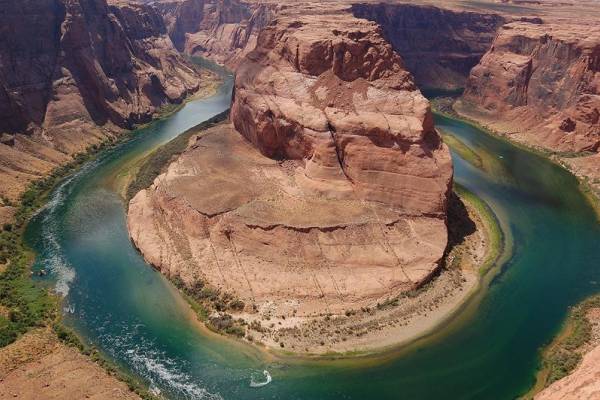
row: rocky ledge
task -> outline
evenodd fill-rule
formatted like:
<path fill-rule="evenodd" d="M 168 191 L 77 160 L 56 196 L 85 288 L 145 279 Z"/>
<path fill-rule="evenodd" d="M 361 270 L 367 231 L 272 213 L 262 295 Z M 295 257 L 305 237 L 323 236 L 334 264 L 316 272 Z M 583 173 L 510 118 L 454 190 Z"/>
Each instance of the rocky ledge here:
<path fill-rule="evenodd" d="M 479 113 L 497 120 L 498 128 L 503 124 L 513 138 L 529 144 L 560 152 L 597 152 L 600 146 L 600 29 L 593 26 L 540 21 L 536 23 L 526 22 L 513 22 L 503 26 L 490 49 L 471 72 L 464 97 L 466 104 L 462 107 L 466 112 Z M 473 103 L 478 106 L 470 110 Z"/>
<path fill-rule="evenodd" d="M 123 2 L 114 2 L 107 4 L 106 0 L 28 0 L 19 2 L 0 1 L 3 12 L 0 47 L 0 176 L 2 183 L 0 195 L 16 200 L 29 182 L 48 173 L 55 167 L 68 161 L 72 155 L 139 123 L 148 122 L 162 106 L 183 101 L 185 96 L 198 90 L 202 80 L 199 71 L 179 54 L 172 45 L 162 18 L 155 8 L 142 4 Z"/>
<path fill-rule="evenodd" d="M 452 166 L 449 151 L 435 131 L 429 104 L 415 86 L 411 74 L 406 71 L 401 58 L 383 38 L 378 24 L 353 17 L 348 11 L 306 6 L 301 15 L 283 13 L 260 33 L 257 47 L 247 55 L 237 72 L 230 124 L 216 127 L 192 140 L 189 149 L 147 188 L 130 201 L 128 220 L 131 237 L 148 261 L 172 279 L 200 295 L 217 299 L 215 309 L 260 324 L 260 319 L 278 319 L 285 328 L 297 327 L 312 318 L 327 315 L 343 315 L 357 309 L 373 307 L 420 287 L 438 271 L 447 243 L 446 210 L 452 179 Z M 210 317 L 218 321 L 219 312 Z"/>
<path fill-rule="evenodd" d="M 235 0 L 226 1 L 220 0 L 164 0 L 152 2 L 162 15 L 166 23 L 169 35 L 175 45 L 181 52 L 193 56 L 203 56 L 234 69 L 239 64 L 246 54 L 254 49 L 259 31 L 267 25 L 273 18 L 280 6 L 275 4 L 268 4 L 260 2 L 247 2 Z"/>

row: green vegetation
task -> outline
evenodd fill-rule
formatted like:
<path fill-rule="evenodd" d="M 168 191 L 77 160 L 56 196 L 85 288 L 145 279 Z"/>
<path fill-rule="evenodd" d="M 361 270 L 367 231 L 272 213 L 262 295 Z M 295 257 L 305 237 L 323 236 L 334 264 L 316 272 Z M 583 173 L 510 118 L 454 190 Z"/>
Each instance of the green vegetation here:
<path fill-rule="evenodd" d="M 222 292 L 217 289 L 211 287 L 200 281 L 191 286 L 186 284 L 179 276 L 171 277 L 172 283 L 181 291 L 186 299 L 198 316 L 201 321 L 205 322 L 207 327 L 213 331 L 219 333 L 229 334 L 238 337 L 243 337 L 246 332 L 246 327 L 247 323 L 241 319 L 235 319 L 225 311 L 242 311 L 245 307 L 245 303 L 226 292 Z M 216 310 L 217 314 L 213 314 Z"/>
<path fill-rule="evenodd" d="M 600 308 L 600 294 L 589 298 L 576 306 L 572 308 L 561 330 L 561 333 L 555 338 L 551 344 L 546 347 L 542 353 L 542 370 L 537 378 L 543 380 L 541 387 L 545 387 L 571 373 L 578 365 L 582 357 L 581 350 L 584 345 L 590 342 L 592 338 L 592 325 L 587 316 L 589 310 L 593 308 Z"/>
<path fill-rule="evenodd" d="M 468 146 L 461 141 L 455 136 L 446 132 L 442 129 L 438 129 L 442 135 L 444 143 L 445 143 L 463 159 L 475 167 L 479 169 L 483 169 L 483 161 L 481 157 L 474 151 Z"/>
<path fill-rule="evenodd" d="M 16 238 L 11 238 L 13 246 L 10 251 L 16 253 L 10 257 L 5 271 L 0 276 L 0 303 L 4 310 L 4 315 L 0 315 L 0 348 L 14 342 L 22 334 L 34 327 L 42 326 L 55 315 L 55 299 L 48 294 L 47 290 L 35 284 L 29 277 L 29 259 Z"/>
<path fill-rule="evenodd" d="M 3 223 L 0 232 L 0 348 L 17 340 L 19 336 L 36 327 L 52 326 L 58 338 L 66 344 L 77 348 L 107 370 L 112 375 L 124 382 L 143 399 L 155 399 L 137 379 L 123 373 L 113 364 L 105 359 L 98 351 L 83 344 L 74 332 L 64 326 L 59 320 L 58 306 L 59 300 L 49 292 L 47 287 L 31 279 L 31 267 L 33 256 L 23 241 L 23 234 L 27 224 L 35 211 L 44 205 L 50 192 L 67 176 L 73 173 L 88 161 L 94 158 L 101 152 L 130 139 L 137 132 L 131 131 L 116 138 L 110 138 L 100 143 L 89 146 L 85 151 L 74 155 L 69 163 L 57 167 L 45 177 L 30 183 L 16 204 L 4 196 L 0 198 L 1 205 L 17 207 L 13 223 Z M 175 104 L 164 107 L 159 114 L 162 117 L 172 114 L 180 108 L 183 104 Z M 181 143 L 185 144 L 192 133 L 188 131 Z M 223 121 L 229 114 L 224 113 L 219 116 Z M 204 124 L 211 126 L 211 119 Z"/>
<path fill-rule="evenodd" d="M 188 130 L 154 151 L 147 158 L 140 167 L 135 177 L 128 186 L 126 193 L 126 197 L 127 203 L 138 192 L 150 186 L 156 177 L 162 173 L 164 169 L 178 156 L 186 149 L 190 138 L 194 135 L 199 133 L 226 120 L 230 114 L 228 110 Z"/>
<path fill-rule="evenodd" d="M 477 213 L 485 226 L 488 242 L 488 251 L 484 263 L 480 266 L 479 271 L 480 275 L 485 275 L 495 264 L 501 255 L 504 248 L 504 236 L 498 220 L 491 208 L 480 198 L 460 184 L 454 183 L 454 191 L 464 202 L 469 204 Z"/>
<path fill-rule="evenodd" d="M 35 210 L 43 205 L 50 191 L 68 174 L 72 172 L 99 151 L 115 143 L 115 141 L 106 141 L 100 144 L 89 147 L 87 153 L 81 153 L 74 156 L 71 162 L 55 169 L 45 178 L 32 182 L 21 197 L 20 205 L 15 215 L 15 222 L 11 224 L 5 224 L 0 234 L 0 264 L 4 264 L 4 269 L 0 274 L 0 305 L 4 311 L 0 317 L 0 348 L 13 342 L 22 334 L 34 327 L 47 325 L 57 314 L 57 299 L 50 295 L 45 287 L 33 282 L 30 268 L 32 257 L 23 242 L 22 237 L 26 224 Z M 7 200 L 3 204 L 10 204 Z"/>
<path fill-rule="evenodd" d="M 111 138 L 100 143 L 89 146 L 84 152 L 76 154 L 70 162 L 54 169 L 48 176 L 30 183 L 28 187 L 21 196 L 15 216 L 14 223 L 3 224 L 0 234 L 0 282 L 0 348 L 13 342 L 22 334 L 34 327 L 47 325 L 57 314 L 57 300 L 47 292 L 47 288 L 33 282 L 30 267 L 33 258 L 23 242 L 22 236 L 27 223 L 35 211 L 44 205 L 51 190 L 67 176 L 75 171 L 88 161 L 96 157 L 98 153 L 130 139 L 136 133 L 130 132 L 120 136 L 119 139 Z M 179 141 L 170 142 L 166 147 L 168 151 L 178 150 L 186 144 L 189 137 L 193 134 L 193 129 L 183 134 L 187 137 Z M 206 122 L 209 127 L 215 118 L 223 120 L 228 116 L 224 113 Z M 15 206 L 8 198 L 2 198 L 2 204 Z M 159 152 L 159 157 L 165 152 Z"/>
<path fill-rule="evenodd" d="M 19 336 L 33 328 L 51 325 L 60 340 L 66 344 L 77 348 L 84 354 L 89 356 L 109 373 L 127 384 L 130 389 L 146 400 L 157 399 L 147 391 L 142 383 L 133 377 L 122 372 L 113 364 L 105 359 L 98 351 L 83 344 L 74 332 L 62 325 L 58 319 L 58 299 L 49 293 L 48 288 L 31 280 L 31 264 L 34 257 L 23 242 L 23 235 L 26 225 L 35 211 L 44 205 L 50 192 L 66 177 L 103 151 L 129 139 L 135 133 L 131 132 L 116 139 L 108 139 L 101 143 L 90 146 L 86 151 L 75 155 L 71 162 L 56 168 L 46 177 L 31 183 L 22 195 L 15 216 L 15 222 L 3 224 L 0 237 L 0 348 L 17 340 Z M 3 198 L 2 205 L 14 205 L 9 199 Z"/>

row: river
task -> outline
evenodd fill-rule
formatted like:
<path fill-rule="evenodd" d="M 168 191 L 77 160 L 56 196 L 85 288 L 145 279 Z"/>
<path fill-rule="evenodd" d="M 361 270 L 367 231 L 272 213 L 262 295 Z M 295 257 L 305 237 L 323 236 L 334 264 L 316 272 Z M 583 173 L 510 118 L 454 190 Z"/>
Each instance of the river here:
<path fill-rule="evenodd" d="M 436 115 L 436 125 L 453 134 L 486 160 L 479 169 L 454 154 L 455 180 L 485 200 L 499 217 L 513 242 L 512 254 L 477 298 L 453 321 L 433 335 L 415 343 L 407 349 L 377 358 L 321 362 L 275 359 L 251 346 L 203 332 L 186 303 L 167 280 L 147 264 L 128 239 L 124 206 L 113 181 L 135 159 L 229 107 L 232 86 L 230 78 L 215 96 L 189 102 L 176 114 L 140 130 L 132 139 L 101 154 L 54 190 L 46 207 L 30 222 L 25 239 L 38 254 L 34 267 L 52 271 L 47 278 L 64 297 L 64 322 L 126 371 L 136 375 L 171 399 L 511 399 L 530 388 L 538 363 L 538 349 L 555 335 L 570 306 L 600 290 L 600 228 L 593 211 L 579 190 L 575 177 L 541 157 L 519 149 L 466 124 Z M 272 383 L 258 388 L 250 387 L 251 378 L 262 381 L 264 368 L 272 374 Z"/>

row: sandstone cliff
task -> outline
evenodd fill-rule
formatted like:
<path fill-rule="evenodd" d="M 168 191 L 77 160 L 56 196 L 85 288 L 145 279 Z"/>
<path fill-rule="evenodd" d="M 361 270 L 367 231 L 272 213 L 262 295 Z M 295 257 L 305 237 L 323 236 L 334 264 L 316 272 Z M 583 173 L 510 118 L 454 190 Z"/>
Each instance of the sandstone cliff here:
<path fill-rule="evenodd" d="M 475 12 L 447 9 L 427 5 L 382 3 L 364 3 L 352 5 L 352 10 L 355 16 L 376 21 L 383 29 L 384 35 L 406 63 L 406 67 L 415 77 L 416 82 L 422 88 L 454 89 L 464 87 L 470 71 L 489 49 L 499 27 L 506 22 L 506 17 L 490 12 Z"/>
<path fill-rule="evenodd" d="M 503 26 L 490 49 L 471 72 L 464 96 L 465 103 L 459 105 L 459 111 L 487 122 L 498 130 L 509 133 L 511 138 L 532 145 L 559 152 L 597 152 L 600 146 L 600 29 L 594 25 L 570 23 L 563 21 L 551 21 L 546 23 L 513 22 Z"/>
<path fill-rule="evenodd" d="M 556 382 L 535 396 L 535 400 L 578 400 L 582 399 L 591 400 L 596 400 L 600 399 L 600 368 L 597 366 L 600 365 L 600 346 L 595 348 L 585 355 L 582 362 L 572 374 Z"/>
<path fill-rule="evenodd" d="M 37 178 L 69 159 L 71 155 L 123 129 L 131 128 L 137 123 L 147 122 L 161 106 L 182 101 L 185 96 L 199 88 L 199 73 L 176 52 L 167 34 L 163 20 L 154 8 L 146 5 L 122 3 L 108 5 L 105 0 L 29 0 L 18 2 L 5 0 L 0 2 L 4 17 L 1 30 L 0 53 L 0 170 L 2 184 L 0 194 L 15 199 L 29 180 Z"/>
<path fill-rule="evenodd" d="M 249 3 L 233 0 L 176 0 L 165 2 L 161 1 L 152 3 L 159 10 L 166 22 L 169 34 L 176 47 L 181 51 L 189 55 L 206 57 L 234 69 L 248 52 L 256 46 L 256 39 L 259 31 L 273 18 L 278 6 L 271 4 Z"/>
<path fill-rule="evenodd" d="M 156 179 L 152 186 L 133 197 L 127 217 L 131 236 L 148 261 L 170 277 L 180 279 L 189 287 L 207 285 L 242 301 L 246 310 L 234 312 L 250 320 L 282 316 L 288 328 L 304 322 L 306 318 L 369 306 L 418 287 L 437 271 L 447 243 L 446 207 L 452 176 L 450 153 L 435 131 L 428 102 L 420 94 L 400 57 L 383 38 L 378 24 L 357 18 L 338 8 L 327 14 L 320 5 L 305 6 L 297 13 L 283 13 L 260 33 L 256 47 L 238 68 L 231 114 L 232 124 L 214 128 L 192 140 L 189 150 Z"/>

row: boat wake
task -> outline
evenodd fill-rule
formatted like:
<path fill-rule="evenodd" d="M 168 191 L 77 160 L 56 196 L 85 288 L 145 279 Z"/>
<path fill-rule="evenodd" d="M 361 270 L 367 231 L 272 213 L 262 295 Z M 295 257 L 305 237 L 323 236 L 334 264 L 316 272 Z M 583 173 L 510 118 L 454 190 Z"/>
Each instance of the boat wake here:
<path fill-rule="evenodd" d="M 156 395 L 162 392 L 174 394 L 179 398 L 190 400 L 223 400 L 219 394 L 211 393 L 194 377 L 184 372 L 186 368 L 186 361 L 168 356 L 164 352 L 157 349 L 156 343 L 148 342 L 139 332 L 138 325 L 132 330 L 129 325 L 123 325 L 119 335 L 109 334 L 101 336 L 101 340 L 108 345 L 110 355 L 116 358 L 126 359 L 132 370 L 150 383 L 150 390 Z"/>
<path fill-rule="evenodd" d="M 251 378 L 250 387 L 256 388 L 265 386 L 269 384 L 272 380 L 272 378 L 270 374 L 267 370 L 263 370 L 263 374 L 266 380 L 258 382 L 255 381 L 253 375 Z"/>

